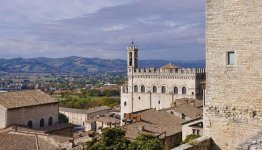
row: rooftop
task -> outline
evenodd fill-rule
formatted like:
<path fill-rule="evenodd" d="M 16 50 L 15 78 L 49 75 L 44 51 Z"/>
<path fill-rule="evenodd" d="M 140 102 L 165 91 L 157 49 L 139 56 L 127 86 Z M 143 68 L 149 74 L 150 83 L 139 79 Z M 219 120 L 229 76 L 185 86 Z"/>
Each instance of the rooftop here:
<path fill-rule="evenodd" d="M 15 108 L 30 106 L 41 105 L 43 104 L 58 103 L 54 98 L 45 93 L 40 90 L 27 90 L 29 91 L 24 91 L 8 92 L 0 93 L 0 105 L 8 109 Z"/>
<path fill-rule="evenodd" d="M 59 107 L 59 111 L 66 112 L 77 113 L 84 114 L 88 114 L 100 111 L 112 109 L 110 107 L 104 106 L 100 106 L 102 107 L 98 107 L 87 109 L 89 110 L 83 109 L 79 109 L 69 108 L 63 107 Z"/>
<path fill-rule="evenodd" d="M 138 113 L 135 114 L 140 115 L 141 115 L 141 122 L 137 122 L 130 124 L 126 125 L 123 127 L 126 131 L 126 137 L 130 139 L 134 139 L 138 136 L 144 133 L 150 133 L 156 136 L 159 136 L 165 134 L 166 136 L 170 136 L 183 131 L 180 123 L 183 120 L 177 117 L 176 116 L 164 111 L 158 111 L 151 109 L 150 110 L 142 111 Z"/>
<path fill-rule="evenodd" d="M 173 64 L 170 63 L 162 67 L 160 68 L 162 69 L 176 69 L 181 68 Z"/>

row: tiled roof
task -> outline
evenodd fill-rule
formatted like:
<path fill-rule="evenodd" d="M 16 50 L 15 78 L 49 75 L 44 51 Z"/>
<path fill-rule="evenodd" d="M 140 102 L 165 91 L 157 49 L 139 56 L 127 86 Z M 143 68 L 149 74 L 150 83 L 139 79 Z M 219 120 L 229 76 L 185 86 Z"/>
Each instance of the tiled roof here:
<path fill-rule="evenodd" d="M 195 106 L 192 106 L 192 104 L 186 103 L 173 107 L 172 107 L 166 110 L 171 110 L 178 113 L 183 114 L 184 114 L 189 117 L 193 119 L 198 117 L 203 116 L 203 112 L 202 108 L 199 108 Z"/>
<path fill-rule="evenodd" d="M 87 109 L 89 110 L 83 109 L 79 109 L 69 108 L 63 107 L 59 107 L 59 111 L 62 112 L 70 112 L 74 113 L 87 114 L 94 113 L 99 111 L 108 110 L 112 108 L 105 106 L 100 106 L 102 107 L 98 107 Z"/>
<path fill-rule="evenodd" d="M 29 90 L 27 91 L 22 91 L 10 92 L 0 93 L 0 105 L 8 109 L 15 108 L 30 106 L 46 104 L 53 103 L 57 103 L 57 101 L 52 97 L 45 93 L 40 90 Z"/>
<path fill-rule="evenodd" d="M 161 69 L 172 69 L 181 68 L 175 65 L 170 63 L 171 64 L 164 65 L 166 66 L 161 67 Z"/>
<path fill-rule="evenodd" d="M 32 135 L 23 135 L 7 133 L 1 133 L 0 136 L 0 149 L 7 150 L 37 150 L 36 137 Z"/>
<path fill-rule="evenodd" d="M 138 136 L 144 133 L 150 133 L 157 136 L 157 135 L 161 135 L 165 132 L 166 136 L 170 136 L 183 131 L 180 123 L 183 120 L 177 117 L 176 116 L 164 111 L 158 111 L 151 109 L 149 110 L 148 110 L 137 113 L 135 114 L 141 115 L 141 122 L 131 123 L 133 124 L 126 125 L 123 127 L 126 131 L 126 137 L 130 139 L 134 139 Z M 140 129 L 143 127 L 143 130 Z"/>

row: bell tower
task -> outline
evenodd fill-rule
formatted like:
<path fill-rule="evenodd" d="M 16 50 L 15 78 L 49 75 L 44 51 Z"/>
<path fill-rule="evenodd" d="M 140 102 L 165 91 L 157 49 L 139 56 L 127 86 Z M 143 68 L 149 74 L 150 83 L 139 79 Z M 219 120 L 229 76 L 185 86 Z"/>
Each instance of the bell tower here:
<path fill-rule="evenodd" d="M 128 47 L 127 48 L 127 67 L 128 71 L 127 69 L 128 74 L 133 73 L 131 72 L 135 72 L 138 67 L 138 46 L 135 46 L 133 40 L 132 41 Z"/>

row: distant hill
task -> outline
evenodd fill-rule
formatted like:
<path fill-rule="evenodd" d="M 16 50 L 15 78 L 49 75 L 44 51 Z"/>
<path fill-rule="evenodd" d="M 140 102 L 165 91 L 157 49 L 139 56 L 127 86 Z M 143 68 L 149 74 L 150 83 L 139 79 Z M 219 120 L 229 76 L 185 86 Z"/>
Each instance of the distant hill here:
<path fill-rule="evenodd" d="M 20 58 L 8 59 L 0 59 L 0 73 L 44 73 L 63 73 L 82 74 L 104 72 L 126 72 L 126 60 L 115 59 L 113 60 L 109 59 L 93 58 L 88 58 L 72 56 L 71 57 L 59 58 L 46 58 L 42 57 L 29 59 Z M 171 63 L 175 64 L 180 67 L 199 68 L 205 67 L 205 60 L 198 60 L 196 61 L 172 61 Z M 164 60 L 139 60 L 139 66 L 143 68 L 146 67 L 160 67 L 170 63 L 170 61 Z"/>

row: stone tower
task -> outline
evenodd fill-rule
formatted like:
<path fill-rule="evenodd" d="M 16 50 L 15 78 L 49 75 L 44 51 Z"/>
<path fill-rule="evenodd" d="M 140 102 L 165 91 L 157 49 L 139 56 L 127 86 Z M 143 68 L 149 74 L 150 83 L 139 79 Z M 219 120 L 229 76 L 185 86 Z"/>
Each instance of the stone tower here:
<path fill-rule="evenodd" d="M 133 39 L 131 43 L 127 48 L 127 59 L 128 57 L 127 61 L 128 75 L 130 75 L 130 73 L 134 72 L 138 67 L 138 47 L 134 45 Z"/>
<path fill-rule="evenodd" d="M 204 135 L 212 137 L 217 146 L 218 149 L 229 150 L 236 149 L 243 143 L 261 133 L 262 129 L 262 41 L 262 0 L 207 0 L 206 3 L 207 8 L 206 19 L 206 56 L 207 66 L 206 105 L 204 109 Z"/>

